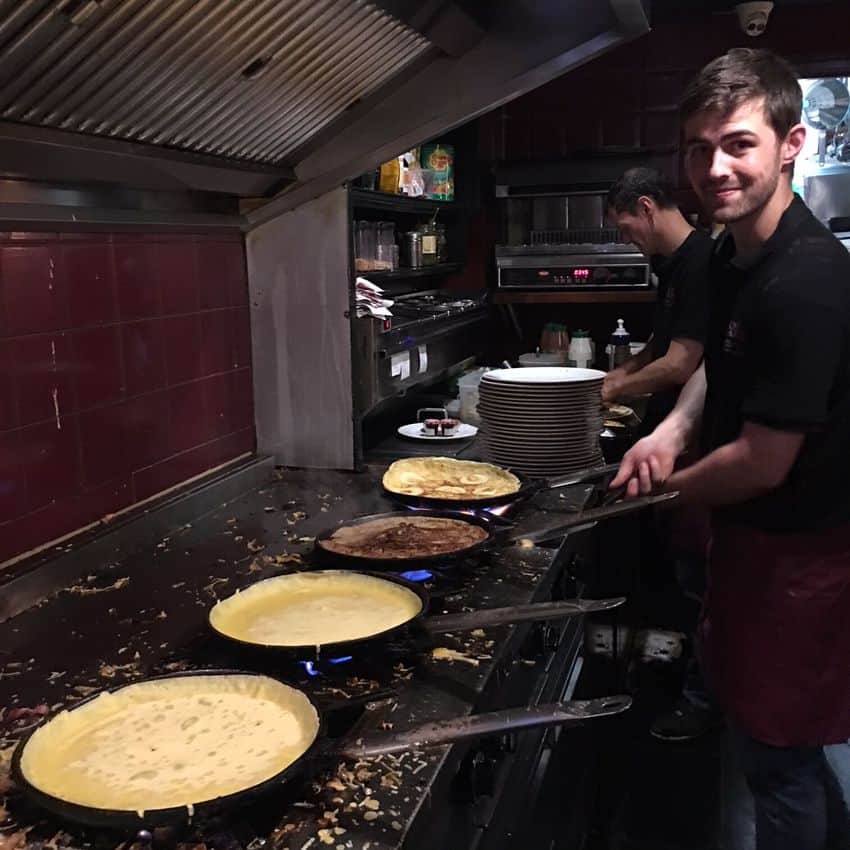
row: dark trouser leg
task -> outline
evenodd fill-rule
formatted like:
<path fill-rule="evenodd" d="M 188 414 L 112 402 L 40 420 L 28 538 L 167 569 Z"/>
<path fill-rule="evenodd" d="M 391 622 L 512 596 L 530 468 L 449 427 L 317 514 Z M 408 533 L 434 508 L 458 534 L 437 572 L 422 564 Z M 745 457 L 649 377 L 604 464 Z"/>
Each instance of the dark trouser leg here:
<path fill-rule="evenodd" d="M 707 567 L 703 559 L 682 557 L 675 561 L 677 580 L 684 596 L 694 604 L 694 610 L 699 611 L 705 591 Z M 683 696 L 687 701 L 701 709 L 716 710 L 716 706 L 705 685 L 696 652 L 694 652 L 687 665 L 683 690 Z M 696 645 L 696 636 L 692 631 L 691 636 L 692 645 Z"/>
<path fill-rule="evenodd" d="M 847 850 L 850 846 L 850 812 L 839 780 L 829 763 L 824 757 L 825 767 L 825 788 L 827 815 L 827 833 L 826 850 Z"/>
<path fill-rule="evenodd" d="M 747 783 L 754 797 L 756 816 L 757 850 L 843 850 L 849 846 L 850 832 L 847 812 L 837 780 L 827 762 L 821 747 L 774 747 L 758 742 L 736 729 L 733 736 Z"/>

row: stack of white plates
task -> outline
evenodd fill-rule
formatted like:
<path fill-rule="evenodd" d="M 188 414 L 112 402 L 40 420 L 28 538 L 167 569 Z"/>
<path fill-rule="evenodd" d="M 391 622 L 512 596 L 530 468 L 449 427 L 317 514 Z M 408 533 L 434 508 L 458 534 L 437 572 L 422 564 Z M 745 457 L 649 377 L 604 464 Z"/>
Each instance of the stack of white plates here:
<path fill-rule="evenodd" d="M 481 419 L 481 435 L 487 460 L 531 476 L 554 476 L 593 466 L 603 461 L 598 439 L 602 428 L 601 389 L 604 373 L 596 370 L 562 367 L 531 368 L 494 370 L 484 374 L 480 382 L 478 411 Z"/>

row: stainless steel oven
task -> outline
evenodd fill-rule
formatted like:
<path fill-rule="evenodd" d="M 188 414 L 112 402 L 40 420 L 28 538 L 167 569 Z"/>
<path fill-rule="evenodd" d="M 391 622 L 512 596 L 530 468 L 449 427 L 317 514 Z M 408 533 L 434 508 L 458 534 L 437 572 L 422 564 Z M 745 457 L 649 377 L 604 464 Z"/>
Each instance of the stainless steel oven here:
<path fill-rule="evenodd" d="M 356 410 L 361 415 L 369 413 L 415 388 L 435 382 L 481 350 L 486 333 L 488 316 L 486 296 L 479 293 L 469 297 L 443 290 L 435 290 L 397 297 L 391 310 L 394 316 L 382 321 L 369 317 L 357 318 L 354 323 L 355 379 Z"/>
<path fill-rule="evenodd" d="M 500 289 L 523 289 L 575 291 L 586 290 L 623 290 L 648 289 L 652 286 L 649 260 L 632 245 L 617 243 L 587 243 L 548 243 L 496 247 L 497 285 Z"/>

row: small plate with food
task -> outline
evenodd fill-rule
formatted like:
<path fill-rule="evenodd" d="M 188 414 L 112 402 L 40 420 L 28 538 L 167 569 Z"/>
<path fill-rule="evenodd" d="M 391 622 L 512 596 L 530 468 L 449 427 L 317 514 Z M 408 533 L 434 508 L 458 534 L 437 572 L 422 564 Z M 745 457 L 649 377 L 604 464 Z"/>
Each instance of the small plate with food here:
<path fill-rule="evenodd" d="M 441 442 L 471 438 L 477 434 L 478 428 L 448 416 L 447 411 L 442 408 L 425 408 L 417 411 L 417 422 L 402 426 L 397 429 L 399 435 L 406 438 L 435 442 Z"/>

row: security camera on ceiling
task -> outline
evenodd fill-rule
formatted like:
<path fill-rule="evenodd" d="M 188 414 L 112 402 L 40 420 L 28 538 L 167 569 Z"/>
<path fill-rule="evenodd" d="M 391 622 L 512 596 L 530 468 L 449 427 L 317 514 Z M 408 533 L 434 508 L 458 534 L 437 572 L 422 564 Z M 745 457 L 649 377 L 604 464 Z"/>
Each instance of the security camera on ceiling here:
<path fill-rule="evenodd" d="M 766 28 L 769 16 L 774 6 L 774 2 L 744 2 L 736 5 L 735 9 L 737 13 L 740 27 L 748 36 L 755 37 L 762 35 Z"/>

